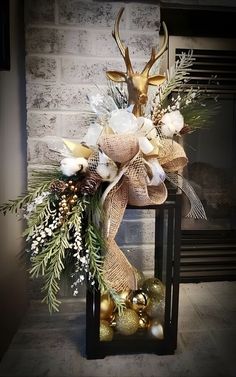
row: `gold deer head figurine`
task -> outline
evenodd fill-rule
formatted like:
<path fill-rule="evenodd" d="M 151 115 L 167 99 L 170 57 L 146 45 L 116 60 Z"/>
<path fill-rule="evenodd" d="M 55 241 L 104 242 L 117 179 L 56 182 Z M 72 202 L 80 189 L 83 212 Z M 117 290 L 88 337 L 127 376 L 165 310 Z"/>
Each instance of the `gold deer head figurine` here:
<path fill-rule="evenodd" d="M 148 99 L 147 91 L 148 93 L 148 85 L 152 85 L 156 86 L 162 84 L 165 80 L 165 76 L 159 75 L 153 75 L 149 76 L 150 69 L 157 60 L 166 51 L 168 44 L 168 34 L 167 27 L 163 21 L 164 35 L 164 41 L 162 47 L 158 53 L 153 46 L 150 60 L 146 64 L 144 68 L 141 73 L 134 72 L 130 59 L 128 47 L 126 47 L 121 40 L 119 34 L 119 26 L 120 20 L 124 10 L 124 8 L 121 8 L 117 16 L 112 34 L 122 55 L 124 59 L 127 70 L 126 72 L 112 71 L 107 71 L 106 73 L 108 78 L 116 82 L 124 82 L 127 84 L 128 92 L 128 101 L 129 105 L 133 104 L 134 106 L 133 111 L 134 115 L 139 116 L 143 115 L 143 108 L 146 104 Z"/>

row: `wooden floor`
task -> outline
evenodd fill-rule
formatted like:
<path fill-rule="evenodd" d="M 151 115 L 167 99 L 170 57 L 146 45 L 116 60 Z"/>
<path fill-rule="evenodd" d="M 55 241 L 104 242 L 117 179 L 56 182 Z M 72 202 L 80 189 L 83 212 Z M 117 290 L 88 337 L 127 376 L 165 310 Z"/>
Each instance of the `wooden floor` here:
<path fill-rule="evenodd" d="M 85 303 L 79 304 L 75 299 L 67 300 L 63 305 L 59 314 L 49 316 L 46 308 L 36 301 L 32 302 L 31 306 L 0 365 L 0 376 L 45 377 L 154 377 L 236 377 L 236 282 L 215 282 L 213 283 L 189 284 L 181 285 L 180 299 L 178 348 L 175 355 L 167 356 L 160 356 L 144 354 L 106 357 L 102 360 L 88 360 L 84 357 L 85 335 Z"/>

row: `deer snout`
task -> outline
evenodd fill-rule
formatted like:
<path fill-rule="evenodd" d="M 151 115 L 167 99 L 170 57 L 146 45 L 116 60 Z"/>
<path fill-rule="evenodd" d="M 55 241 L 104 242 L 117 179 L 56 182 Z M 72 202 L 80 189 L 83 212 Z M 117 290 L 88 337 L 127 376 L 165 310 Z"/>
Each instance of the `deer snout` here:
<path fill-rule="evenodd" d="M 139 103 L 144 105 L 145 104 L 147 103 L 148 98 L 147 94 L 142 93 L 141 95 L 140 93 L 139 99 Z"/>

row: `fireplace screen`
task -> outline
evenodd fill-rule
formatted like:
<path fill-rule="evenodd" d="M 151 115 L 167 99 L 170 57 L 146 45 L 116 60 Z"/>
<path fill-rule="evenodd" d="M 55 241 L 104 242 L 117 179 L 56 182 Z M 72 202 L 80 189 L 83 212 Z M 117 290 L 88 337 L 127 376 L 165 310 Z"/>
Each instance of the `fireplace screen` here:
<path fill-rule="evenodd" d="M 180 267 L 180 282 L 189 282 L 224 280 L 235 280 L 236 276 L 236 152 L 235 144 L 236 136 L 236 44 L 234 39 L 186 37 L 170 36 L 168 58 L 162 62 L 163 71 L 167 66 L 171 67 L 181 52 L 192 50 L 194 59 L 194 64 L 190 73 L 191 80 L 185 85 L 187 90 L 189 85 L 195 85 L 218 97 L 219 110 L 211 118 L 211 122 L 200 132 L 196 132 L 183 136 L 182 140 L 189 159 L 188 167 L 183 171 L 184 176 L 189 180 L 203 203 L 208 220 L 195 220 L 184 217 L 188 210 L 188 204 L 183 195 L 182 205 L 182 233 Z"/>
<path fill-rule="evenodd" d="M 220 94 L 218 98 L 219 110 L 213 118 L 210 124 L 200 131 L 184 136 L 184 143 L 190 163 L 184 173 L 185 177 L 190 181 L 201 200 L 204 206 L 208 220 L 193 220 L 182 217 L 182 229 L 227 230 L 236 229 L 236 151 L 235 147 L 236 133 L 235 121 L 236 107 L 235 95 L 225 94 Z M 186 200 L 185 205 L 187 206 Z"/>

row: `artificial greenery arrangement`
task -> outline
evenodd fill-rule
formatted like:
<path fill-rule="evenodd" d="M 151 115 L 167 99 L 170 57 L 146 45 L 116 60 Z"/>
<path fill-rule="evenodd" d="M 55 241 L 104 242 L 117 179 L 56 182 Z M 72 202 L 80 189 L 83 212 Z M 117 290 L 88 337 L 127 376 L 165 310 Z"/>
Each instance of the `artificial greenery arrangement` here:
<path fill-rule="evenodd" d="M 114 71 L 107 72 L 107 77 L 114 81 L 127 82 L 127 77 L 133 82 L 133 86 L 126 91 L 121 84 L 109 84 L 107 94 L 97 93 L 89 98 L 92 111 L 95 119 L 81 143 L 63 140 L 69 156 L 62 158 L 60 165 L 44 172 L 33 172 L 27 194 L 1 205 L 0 209 L 4 214 L 8 212 L 19 213 L 28 220 L 24 235 L 26 239 L 26 248 L 31 260 L 30 276 L 35 277 L 43 276 L 44 281 L 42 289 L 44 293 L 44 301 L 48 304 L 50 312 L 57 311 L 60 303 L 57 297 L 60 286 L 60 277 L 67 264 L 71 266 L 72 287 L 76 296 L 80 284 L 85 283 L 92 289 L 99 289 L 111 296 L 119 311 L 124 304 L 118 293 L 126 289 L 136 289 L 136 271 L 116 244 L 115 237 L 123 216 L 127 204 L 138 206 L 164 203 L 167 197 L 166 179 L 179 187 L 188 195 L 191 207 L 188 215 L 205 219 L 205 211 L 200 201 L 187 181 L 183 179 L 179 180 L 179 172 L 188 162 L 183 148 L 178 142 L 181 135 L 192 131 L 204 124 L 207 109 L 202 105 L 207 95 L 198 89 L 185 90 L 185 85 L 193 61 L 191 53 L 182 55 L 166 76 L 149 76 L 149 70 L 153 64 L 167 48 L 166 35 L 164 45 L 158 55 L 153 49 L 151 58 L 141 74 L 133 72 L 127 49 L 119 42 L 118 25 L 123 9 L 116 20 L 114 36 L 125 60 L 127 70 L 126 74 Z M 157 91 L 150 106 L 146 108 L 148 84 L 157 85 Z M 136 88 L 144 78 L 147 82 L 145 89 Z M 137 76 L 143 78 L 138 81 Z"/>

